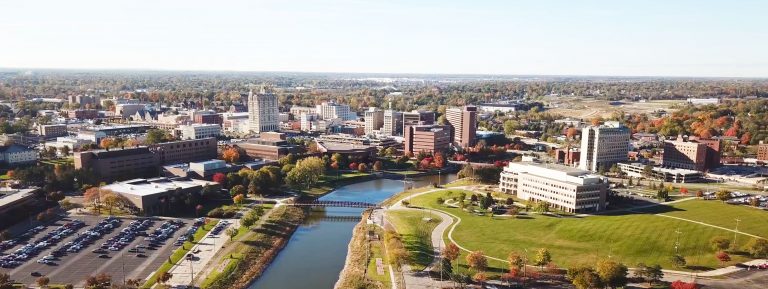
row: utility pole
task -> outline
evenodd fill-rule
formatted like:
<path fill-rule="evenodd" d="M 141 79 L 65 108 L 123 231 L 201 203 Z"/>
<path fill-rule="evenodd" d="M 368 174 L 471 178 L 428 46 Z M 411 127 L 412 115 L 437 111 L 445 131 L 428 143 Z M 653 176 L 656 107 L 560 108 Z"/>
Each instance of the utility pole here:
<path fill-rule="evenodd" d="M 678 227 L 675 232 L 677 235 L 675 245 L 675 253 L 678 254 L 678 249 L 680 244 L 679 242 L 680 234 L 682 234 Z"/>

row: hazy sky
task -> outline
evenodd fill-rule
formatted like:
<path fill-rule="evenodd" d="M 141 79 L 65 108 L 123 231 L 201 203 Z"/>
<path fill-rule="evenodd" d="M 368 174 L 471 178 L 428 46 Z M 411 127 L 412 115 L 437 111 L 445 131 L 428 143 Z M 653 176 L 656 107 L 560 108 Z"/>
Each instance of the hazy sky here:
<path fill-rule="evenodd" d="M 181 1 L 159 0 L 150 1 L 4 0 L 0 3 L 0 68 L 111 68 L 199 70 L 358 72 L 590 75 L 716 76 L 768 77 L 768 1 L 723 0 L 719 1 L 574 1 L 535 1 L 365 0 Z"/>

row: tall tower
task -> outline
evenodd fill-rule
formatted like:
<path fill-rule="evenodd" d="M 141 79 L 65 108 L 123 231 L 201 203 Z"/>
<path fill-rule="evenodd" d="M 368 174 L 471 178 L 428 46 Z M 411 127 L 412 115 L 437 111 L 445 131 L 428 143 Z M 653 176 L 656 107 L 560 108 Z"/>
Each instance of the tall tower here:
<path fill-rule="evenodd" d="M 587 170 L 595 172 L 599 171 L 601 168 L 607 171 L 614 164 L 628 160 L 629 143 L 630 133 L 629 129 L 618 122 L 611 121 L 599 126 L 590 126 L 582 130 L 581 147 L 581 151 L 579 167 L 583 170 Z"/>
<path fill-rule="evenodd" d="M 278 116 L 278 102 L 275 94 L 266 92 L 265 88 L 263 86 L 258 94 L 254 94 L 252 90 L 249 92 L 248 101 L 249 124 L 251 132 L 258 133 L 272 131 L 276 131 L 279 129 Z"/>
<path fill-rule="evenodd" d="M 446 110 L 446 120 L 451 127 L 451 138 L 453 143 L 463 147 L 469 147 L 474 145 L 476 136 L 477 126 L 477 107 L 473 106 L 466 106 L 459 108 L 450 108 Z"/>

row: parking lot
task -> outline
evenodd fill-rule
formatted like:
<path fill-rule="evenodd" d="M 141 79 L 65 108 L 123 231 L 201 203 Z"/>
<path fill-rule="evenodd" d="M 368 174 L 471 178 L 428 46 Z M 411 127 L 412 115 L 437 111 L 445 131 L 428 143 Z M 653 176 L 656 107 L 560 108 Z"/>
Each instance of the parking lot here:
<path fill-rule="evenodd" d="M 86 277 L 102 273 L 112 276 L 113 283 L 121 285 L 124 279 L 145 279 L 167 259 L 176 247 L 173 243 L 183 234 L 192 221 L 186 220 L 176 220 L 172 222 L 164 219 L 122 218 L 111 220 L 104 217 L 90 216 L 76 216 L 62 219 L 39 230 L 34 230 L 31 238 L 4 250 L 0 258 L 12 259 L 9 255 L 17 258 L 26 252 L 33 252 L 22 261 L 21 265 L 10 268 L 0 268 L 0 272 L 5 272 L 11 274 L 11 279 L 24 284 L 33 284 L 39 276 L 47 276 L 54 284 L 66 284 L 83 285 Z M 44 249 L 29 250 L 37 246 Z M 159 236 L 166 235 L 167 240 Z M 40 246 L 42 242 L 46 242 L 45 246 Z M 154 239 L 158 241 L 147 241 Z"/>

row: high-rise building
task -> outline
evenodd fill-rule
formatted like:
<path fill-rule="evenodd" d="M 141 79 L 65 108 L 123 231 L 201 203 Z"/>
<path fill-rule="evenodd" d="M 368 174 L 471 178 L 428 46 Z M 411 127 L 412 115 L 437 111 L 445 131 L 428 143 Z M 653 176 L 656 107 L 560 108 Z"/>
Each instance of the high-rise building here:
<path fill-rule="evenodd" d="M 313 131 L 313 127 L 317 127 L 317 122 L 318 118 L 317 114 L 313 113 L 306 113 L 302 112 L 300 115 L 300 130 L 303 131 Z"/>
<path fill-rule="evenodd" d="M 415 154 L 421 152 L 432 153 L 447 150 L 450 144 L 450 126 L 430 125 L 414 125 L 410 126 L 406 126 L 404 132 L 404 153 L 413 153 Z"/>
<path fill-rule="evenodd" d="M 252 132 L 257 133 L 279 130 L 278 113 L 278 103 L 277 96 L 272 93 L 267 93 L 263 87 L 259 94 L 254 94 L 252 90 L 249 92 L 248 99 L 248 107 L 250 128 Z"/>
<path fill-rule="evenodd" d="M 403 126 L 402 123 L 402 113 L 391 109 L 389 109 L 384 111 L 383 118 L 383 126 L 381 130 L 381 133 L 386 136 L 390 136 L 401 135 Z"/>
<path fill-rule="evenodd" d="M 608 186 L 608 181 L 596 175 L 591 174 L 587 171 L 561 165 L 530 163 L 511 162 L 503 170 L 500 177 L 499 190 L 505 193 L 517 195 L 520 199 L 538 202 L 545 201 L 559 210 L 575 213 L 592 212 L 600 211 L 606 209 L 606 202 Z"/>
<path fill-rule="evenodd" d="M 582 130 L 580 163 L 579 166 L 582 170 L 599 171 L 601 168 L 607 171 L 614 164 L 628 160 L 630 130 L 618 122 L 611 121 L 599 126 L 591 126 L 587 127 Z"/>
<path fill-rule="evenodd" d="M 357 119 L 357 117 L 354 113 L 350 111 L 350 106 L 342 104 L 338 104 L 334 102 L 324 102 L 316 106 L 316 113 L 321 119 L 326 120 L 330 119 L 353 120 Z"/>
<path fill-rule="evenodd" d="M 469 147 L 475 145 L 475 140 L 477 128 L 477 107 L 473 106 L 465 106 L 461 108 L 450 108 L 446 110 L 446 120 L 451 127 L 451 138 L 453 143 L 462 147 Z"/>
<path fill-rule="evenodd" d="M 366 135 L 370 135 L 377 131 L 381 129 L 384 124 L 384 112 L 379 109 L 374 107 L 370 107 L 367 111 L 364 112 L 365 121 L 364 130 Z"/>

